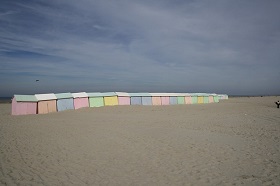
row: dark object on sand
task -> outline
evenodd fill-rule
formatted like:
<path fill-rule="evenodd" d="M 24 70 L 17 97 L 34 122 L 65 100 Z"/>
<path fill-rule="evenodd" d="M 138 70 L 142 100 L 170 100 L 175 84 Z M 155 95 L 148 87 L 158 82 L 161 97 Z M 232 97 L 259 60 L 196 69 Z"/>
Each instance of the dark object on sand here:
<path fill-rule="evenodd" d="M 275 103 L 277 106 L 278 109 L 280 104 L 279 100 L 276 102 Z"/>

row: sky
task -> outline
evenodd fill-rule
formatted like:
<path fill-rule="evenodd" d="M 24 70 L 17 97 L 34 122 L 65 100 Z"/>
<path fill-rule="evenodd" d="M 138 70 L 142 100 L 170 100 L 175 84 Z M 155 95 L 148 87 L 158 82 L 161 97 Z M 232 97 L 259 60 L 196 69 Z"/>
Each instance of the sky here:
<path fill-rule="evenodd" d="M 180 92 L 191 93 L 195 92 L 218 93 L 232 95 L 280 95 L 280 0 L 274 0 L 178 0 L 52 0 L 0 0 L 0 97 L 21 94 L 74 92 L 113 92 L 117 91 L 130 92 Z"/>

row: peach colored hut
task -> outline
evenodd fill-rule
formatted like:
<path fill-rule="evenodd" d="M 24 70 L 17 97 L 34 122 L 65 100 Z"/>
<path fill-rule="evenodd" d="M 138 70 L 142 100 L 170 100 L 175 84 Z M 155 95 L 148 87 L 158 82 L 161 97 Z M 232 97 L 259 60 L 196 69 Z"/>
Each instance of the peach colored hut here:
<path fill-rule="evenodd" d="M 74 99 L 74 108 L 77 109 L 87 107 L 89 107 L 89 103 L 88 96 L 86 92 L 80 92 L 78 93 L 72 93 L 72 95 Z"/>
<path fill-rule="evenodd" d="M 36 114 L 37 112 L 37 104 L 38 100 L 37 99 L 34 95 L 14 95 L 13 99 L 12 100 L 12 110 L 11 114 L 14 115 L 21 115 Z"/>
<path fill-rule="evenodd" d="M 128 93 L 124 92 L 115 92 L 118 98 L 118 104 L 121 105 L 130 105 L 130 95 Z"/>
<path fill-rule="evenodd" d="M 214 94 L 209 94 L 209 103 L 214 103 Z"/>
<path fill-rule="evenodd" d="M 162 93 L 150 93 L 152 97 L 152 104 L 155 105 L 162 105 L 162 102 L 161 97 L 165 95 Z"/>
<path fill-rule="evenodd" d="M 57 98 L 56 98 L 55 94 L 51 93 L 49 94 L 35 94 L 36 97 L 38 101 L 38 114 L 44 114 L 53 112 L 57 112 L 57 107 L 56 102 Z"/>
<path fill-rule="evenodd" d="M 192 99 L 191 94 L 186 93 L 184 94 L 185 104 L 192 104 Z"/>

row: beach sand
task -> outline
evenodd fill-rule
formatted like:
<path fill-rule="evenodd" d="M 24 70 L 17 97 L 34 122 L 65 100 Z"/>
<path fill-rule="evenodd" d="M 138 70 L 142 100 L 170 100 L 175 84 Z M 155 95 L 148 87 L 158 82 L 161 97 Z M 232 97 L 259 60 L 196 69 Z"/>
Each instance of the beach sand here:
<path fill-rule="evenodd" d="M 223 100 L 219 103 L 192 105 L 154 106 L 110 106 L 98 108 L 86 108 L 74 111 L 69 111 L 40 115 L 10 116 L 11 104 L 0 104 L 0 185 L 103 185 L 243 185 L 280 185 L 280 109 L 276 109 L 275 101 L 280 100 L 280 97 L 244 97 Z"/>

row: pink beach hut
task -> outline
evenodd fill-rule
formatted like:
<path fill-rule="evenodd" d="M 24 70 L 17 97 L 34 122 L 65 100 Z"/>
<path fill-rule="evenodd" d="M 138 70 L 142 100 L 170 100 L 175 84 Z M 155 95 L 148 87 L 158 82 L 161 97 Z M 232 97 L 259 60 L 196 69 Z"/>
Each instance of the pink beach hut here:
<path fill-rule="evenodd" d="M 161 101 L 162 105 L 170 105 L 170 99 L 168 95 L 169 94 L 163 93 L 163 96 L 161 96 Z"/>
<path fill-rule="evenodd" d="M 14 95 L 13 99 L 12 100 L 12 110 L 11 114 L 14 115 L 23 115 L 36 114 L 37 112 L 37 102 L 38 102 L 37 98 L 33 95 Z"/>
<path fill-rule="evenodd" d="M 56 98 L 55 94 L 51 93 L 49 94 L 35 94 L 36 99 L 37 97 L 38 103 L 38 114 L 44 114 L 53 112 L 57 112 L 57 107 L 56 102 L 57 98 Z"/>
<path fill-rule="evenodd" d="M 115 92 L 118 98 L 118 104 L 121 105 L 130 105 L 130 95 L 128 93 L 124 92 Z"/>
<path fill-rule="evenodd" d="M 89 107 L 89 101 L 88 96 L 86 92 L 80 92 L 78 93 L 72 93 L 72 95 L 74 99 L 74 109 L 78 109 L 86 107 Z"/>

